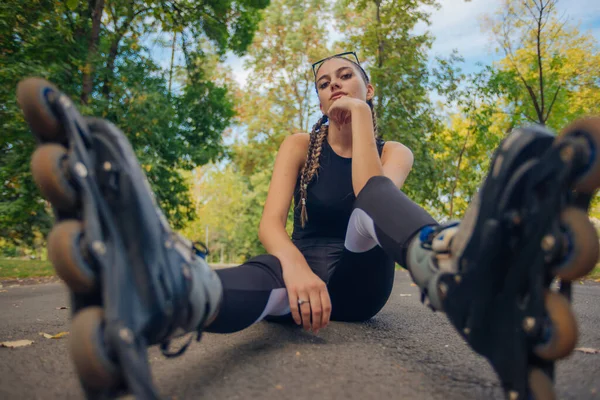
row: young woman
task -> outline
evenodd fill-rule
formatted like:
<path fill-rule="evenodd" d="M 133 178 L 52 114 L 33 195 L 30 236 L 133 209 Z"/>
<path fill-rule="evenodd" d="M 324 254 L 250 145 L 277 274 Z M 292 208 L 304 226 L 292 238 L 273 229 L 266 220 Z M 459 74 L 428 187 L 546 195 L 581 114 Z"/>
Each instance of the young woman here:
<path fill-rule="evenodd" d="M 394 275 L 394 254 L 398 253 L 397 261 L 404 265 L 402 247 L 415 232 L 424 226 L 437 223 L 426 212 L 406 198 L 399 190 L 409 173 L 413 163 L 412 152 L 400 143 L 382 141 L 376 137 L 376 119 L 372 104 L 374 90 L 365 72 L 357 63 L 340 56 L 335 56 L 321 62 L 315 69 L 315 85 L 323 114 L 310 134 L 302 133 L 289 136 L 283 142 L 278 153 L 259 229 L 260 240 L 270 255 L 257 256 L 239 267 L 216 271 L 223 285 L 224 297 L 217 319 L 206 329 L 211 332 L 233 332 L 269 316 L 279 316 L 291 313 L 295 322 L 306 329 L 317 332 L 332 320 L 356 321 L 370 319 L 384 306 L 392 290 Z M 377 240 L 373 219 L 366 213 L 372 209 L 380 219 L 397 221 L 391 235 L 399 236 L 387 253 Z M 292 200 L 294 198 L 294 231 L 290 239 L 284 226 Z M 371 197 L 381 198 L 374 203 Z"/>
<path fill-rule="evenodd" d="M 47 82 L 34 78 L 23 81 L 18 87 L 18 100 L 40 144 L 32 158 L 32 173 L 43 194 L 53 205 L 58 222 L 48 237 L 48 254 L 59 274 L 73 292 L 72 356 L 88 397 L 128 390 L 142 398 L 156 398 L 144 348 L 160 342 L 166 354 L 169 339 L 180 331 L 236 332 L 266 318 L 291 318 L 306 329 L 317 332 L 333 321 L 360 321 L 370 319 L 385 305 L 393 286 L 395 262 L 407 268 L 433 310 L 443 310 L 472 348 L 490 360 L 510 398 L 541 397 L 552 393 L 553 360 L 566 356 L 575 347 L 576 325 L 566 297 L 548 290 L 555 274 L 566 282 L 587 274 L 598 258 L 598 239 L 585 211 L 591 194 L 600 184 L 600 168 L 594 149 L 600 146 L 600 124 L 597 119 L 579 121 L 558 140 L 541 128 L 516 129 L 500 146 L 491 164 L 490 173 L 462 223 L 441 225 L 400 191 L 413 165 L 412 152 L 400 143 L 378 140 L 376 119 L 372 104 L 374 89 L 357 59 L 346 58 L 350 53 L 329 57 L 314 65 L 315 85 L 323 115 L 310 133 L 287 136 L 278 153 L 258 234 L 269 254 L 256 256 L 238 267 L 212 271 L 190 242 L 173 233 L 158 208 L 126 137 L 108 121 L 81 117 L 64 94 Z M 285 231 L 285 221 L 294 198 L 294 230 L 291 239 Z"/>

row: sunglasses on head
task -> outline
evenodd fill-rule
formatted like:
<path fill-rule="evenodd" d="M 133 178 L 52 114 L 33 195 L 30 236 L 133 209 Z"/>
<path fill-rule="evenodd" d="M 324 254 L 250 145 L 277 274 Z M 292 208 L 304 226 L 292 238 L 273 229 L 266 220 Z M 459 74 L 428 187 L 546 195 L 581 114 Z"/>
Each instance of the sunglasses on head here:
<path fill-rule="evenodd" d="M 347 52 L 345 52 L 333 55 L 320 60 L 312 64 L 312 67 L 315 78 L 318 70 L 321 65 L 326 61 L 332 58 L 340 57 L 348 60 L 354 62 L 360 66 L 360 63 L 356 53 L 357 52 L 351 51 Z M 353 56 L 354 60 L 353 61 L 352 57 L 346 57 L 348 56 Z"/>

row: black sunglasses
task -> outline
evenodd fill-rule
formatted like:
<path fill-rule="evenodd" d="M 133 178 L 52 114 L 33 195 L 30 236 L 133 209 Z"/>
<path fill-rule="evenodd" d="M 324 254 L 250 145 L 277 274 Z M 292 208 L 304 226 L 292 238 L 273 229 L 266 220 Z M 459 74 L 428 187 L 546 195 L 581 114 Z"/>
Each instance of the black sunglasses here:
<path fill-rule="evenodd" d="M 344 56 L 348 56 L 350 55 L 354 56 L 355 61 L 360 67 L 360 63 L 356 53 L 357 52 L 351 51 L 347 52 L 345 52 L 333 55 L 320 60 L 312 64 L 312 67 L 315 78 L 318 70 L 321 65 L 322 64 L 326 61 L 332 58 L 340 57 L 348 59 L 349 61 L 353 61 L 353 60 Z"/>

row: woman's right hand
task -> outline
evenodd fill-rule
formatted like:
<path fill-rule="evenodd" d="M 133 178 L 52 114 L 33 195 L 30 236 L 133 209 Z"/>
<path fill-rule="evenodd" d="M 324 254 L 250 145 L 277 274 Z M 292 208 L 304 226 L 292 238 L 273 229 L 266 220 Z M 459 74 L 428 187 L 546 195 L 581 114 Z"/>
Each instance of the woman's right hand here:
<path fill-rule="evenodd" d="M 283 278 L 287 289 L 291 313 L 296 324 L 303 325 L 304 329 L 308 331 L 312 330 L 315 333 L 328 325 L 331 314 L 331 303 L 328 291 L 325 282 L 316 275 L 305 262 L 293 265 L 289 265 L 283 268 Z M 307 301 L 299 305 L 299 300 Z"/>

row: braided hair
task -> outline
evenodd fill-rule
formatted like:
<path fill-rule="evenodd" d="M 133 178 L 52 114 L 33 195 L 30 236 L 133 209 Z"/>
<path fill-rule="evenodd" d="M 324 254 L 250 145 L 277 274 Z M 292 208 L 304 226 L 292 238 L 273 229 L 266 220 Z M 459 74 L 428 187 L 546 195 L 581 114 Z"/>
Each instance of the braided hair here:
<path fill-rule="evenodd" d="M 300 204 L 295 205 L 301 207 L 301 225 L 304 229 L 308 217 L 306 207 L 307 189 L 315 175 L 318 175 L 318 170 L 320 166 L 320 158 L 323 144 L 327 137 L 329 125 L 325 123 L 329 122 L 327 116 L 323 115 L 313 127 L 310 136 L 306 160 L 300 174 Z M 334 58 L 341 58 L 354 64 L 360 72 L 365 84 L 369 84 L 369 79 L 366 73 L 362 67 L 354 61 L 338 56 L 332 56 L 324 61 L 321 66 L 328 60 Z M 378 135 L 376 114 L 372 99 L 366 101 L 370 108 L 372 113 L 372 117 L 374 133 L 376 140 L 380 140 Z M 318 90 L 315 81 L 315 89 Z"/>

